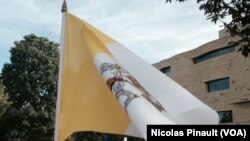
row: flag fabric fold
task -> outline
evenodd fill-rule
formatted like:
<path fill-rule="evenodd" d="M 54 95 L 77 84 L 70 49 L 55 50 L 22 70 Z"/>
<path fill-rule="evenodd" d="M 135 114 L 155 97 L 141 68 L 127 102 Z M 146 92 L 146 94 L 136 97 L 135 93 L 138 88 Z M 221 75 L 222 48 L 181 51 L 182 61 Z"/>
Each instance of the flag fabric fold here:
<path fill-rule="evenodd" d="M 58 90 L 57 110 L 55 136 L 55 140 L 63 141 L 73 133 L 79 131 L 93 131 L 129 135 L 146 138 L 146 124 L 214 124 L 218 123 L 218 117 L 215 111 L 200 101 L 174 81 L 161 73 L 151 65 L 147 63 L 119 43 L 82 20 L 69 13 L 65 12 L 63 18 L 61 45 L 60 72 Z"/>

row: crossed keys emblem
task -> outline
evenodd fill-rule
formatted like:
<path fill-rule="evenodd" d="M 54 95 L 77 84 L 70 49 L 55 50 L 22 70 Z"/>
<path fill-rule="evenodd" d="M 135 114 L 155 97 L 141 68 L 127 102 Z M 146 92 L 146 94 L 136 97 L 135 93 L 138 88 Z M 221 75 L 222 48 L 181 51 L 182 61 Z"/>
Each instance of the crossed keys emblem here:
<path fill-rule="evenodd" d="M 148 93 L 132 75 L 127 71 L 121 67 L 117 64 L 105 63 L 103 63 L 100 65 L 101 75 L 105 75 L 103 74 L 108 71 L 112 74 L 110 78 L 106 81 L 106 83 L 109 88 L 115 95 L 117 100 L 119 100 L 121 96 L 125 96 L 126 98 L 125 102 L 124 103 L 124 108 L 127 113 L 127 108 L 132 101 L 137 98 L 143 97 L 144 98 L 149 102 L 156 108 L 161 112 L 164 111 L 166 111 L 162 105 L 152 96 Z"/>

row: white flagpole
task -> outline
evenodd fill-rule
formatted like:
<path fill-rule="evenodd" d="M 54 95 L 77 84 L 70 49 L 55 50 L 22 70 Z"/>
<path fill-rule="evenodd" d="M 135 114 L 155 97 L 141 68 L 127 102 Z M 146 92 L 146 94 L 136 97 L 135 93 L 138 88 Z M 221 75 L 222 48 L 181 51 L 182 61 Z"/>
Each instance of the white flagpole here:
<path fill-rule="evenodd" d="M 59 123 L 59 115 L 60 107 L 61 91 L 62 74 L 63 64 L 63 59 L 65 58 L 63 58 L 65 43 L 65 35 L 66 19 L 67 7 L 66 0 L 64 0 L 63 3 L 61 11 L 62 13 L 62 22 L 61 31 L 60 48 L 60 55 L 59 70 L 58 83 L 57 96 L 56 109 L 55 126 L 54 141 L 58 141 L 58 137 Z"/>

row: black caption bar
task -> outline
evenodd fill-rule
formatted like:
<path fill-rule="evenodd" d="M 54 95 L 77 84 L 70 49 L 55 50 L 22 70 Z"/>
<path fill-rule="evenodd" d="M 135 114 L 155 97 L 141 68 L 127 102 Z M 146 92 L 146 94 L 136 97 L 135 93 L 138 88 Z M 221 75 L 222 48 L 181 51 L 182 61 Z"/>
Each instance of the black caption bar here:
<path fill-rule="evenodd" d="M 194 141 L 203 139 L 207 139 L 217 141 L 225 141 L 231 139 L 239 141 L 250 141 L 250 125 L 147 125 L 147 141 L 164 141 L 168 140 L 171 141 L 174 139 L 186 139 Z"/>

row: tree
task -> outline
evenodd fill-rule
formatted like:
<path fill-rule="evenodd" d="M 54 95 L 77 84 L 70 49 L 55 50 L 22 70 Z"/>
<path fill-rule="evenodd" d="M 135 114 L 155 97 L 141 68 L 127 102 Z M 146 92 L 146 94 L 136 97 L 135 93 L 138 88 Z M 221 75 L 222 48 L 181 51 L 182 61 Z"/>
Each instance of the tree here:
<path fill-rule="evenodd" d="M 37 140 L 35 141 L 53 140 L 54 130 L 54 124 L 55 114 L 58 73 L 59 51 L 58 44 L 48 40 L 47 38 L 39 37 L 31 33 L 30 35 L 24 36 L 24 40 L 14 42 L 15 47 L 12 47 L 10 51 L 11 55 L 10 59 L 11 63 L 4 64 L 2 75 L 3 83 L 6 88 L 4 93 L 8 93 L 9 99 L 11 103 L 10 107 L 0 119 L 0 129 L 1 135 L 0 140 Z"/>
<path fill-rule="evenodd" d="M 223 23 L 227 30 L 231 35 L 232 36 L 238 36 L 242 38 L 236 42 L 231 42 L 234 44 L 239 47 L 239 51 L 241 51 L 244 56 L 247 57 L 250 55 L 250 4 L 249 0 L 197 0 L 197 3 L 200 4 L 199 8 L 200 10 L 204 10 L 204 14 L 208 17 L 206 18 L 210 20 L 214 23 L 218 22 L 219 21 Z M 228 19 L 229 17 L 232 21 L 228 22 L 224 19 Z M 177 0 L 175 1 L 184 2 L 188 0 L 186 0 Z M 173 0 L 166 0 L 166 2 L 170 2 Z"/>

